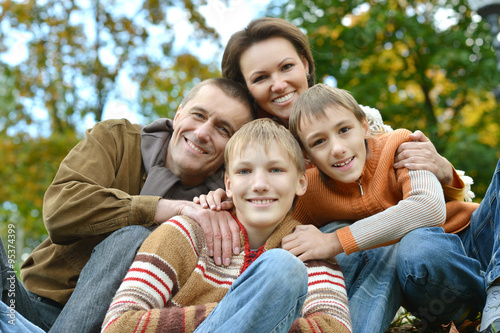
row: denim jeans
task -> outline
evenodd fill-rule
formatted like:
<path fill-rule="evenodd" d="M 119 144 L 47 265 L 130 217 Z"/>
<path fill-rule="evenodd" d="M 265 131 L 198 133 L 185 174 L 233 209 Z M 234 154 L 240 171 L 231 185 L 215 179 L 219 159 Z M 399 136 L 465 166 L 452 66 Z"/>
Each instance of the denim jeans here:
<path fill-rule="evenodd" d="M 196 330 L 195 333 L 208 332 L 212 333 L 219 332 L 236 332 L 240 333 L 267 332 L 288 332 L 295 319 L 300 317 L 303 304 L 307 295 L 308 287 L 308 274 L 304 263 L 287 251 L 280 249 L 273 249 L 263 253 L 255 262 L 250 265 L 232 285 L 224 298 Z"/>
<path fill-rule="evenodd" d="M 500 275 L 499 227 L 500 221 L 500 207 L 498 198 L 500 187 L 500 161 L 499 161 L 487 192 L 478 209 L 472 214 L 470 226 L 457 234 L 448 234 L 438 227 L 417 229 L 404 236 L 400 243 L 398 259 L 398 274 L 408 309 L 416 314 L 425 324 L 444 323 L 457 319 L 468 307 L 475 311 L 481 311 L 484 306 L 486 295 L 486 290 Z"/>
<path fill-rule="evenodd" d="M 94 248 L 90 259 L 83 269 L 78 280 L 75 290 L 49 332 L 77 332 L 81 333 L 92 332 L 100 332 L 106 313 L 116 292 L 133 261 L 138 250 L 151 231 L 146 227 L 134 225 L 122 228 L 114 232 Z"/>
<path fill-rule="evenodd" d="M 19 281 L 15 273 L 10 267 L 4 245 L 0 237 L 0 284 L 1 300 L 7 307 L 10 315 L 11 308 L 15 310 L 16 314 L 20 315 L 18 323 L 23 322 L 25 323 L 31 322 L 34 326 L 39 327 L 45 331 L 48 331 L 61 311 L 62 306 L 51 300 L 34 294 L 25 289 L 24 285 Z M 12 329 L 12 326 L 6 326 L 6 328 Z M 13 328 L 19 328 L 19 325 Z M 26 327 L 30 326 L 26 324 Z"/>
<path fill-rule="evenodd" d="M 356 252 L 349 255 L 342 253 L 335 257 L 338 262 L 344 275 L 349 301 L 353 333 L 359 333 L 363 332 L 370 333 L 383 332 L 388 328 L 401 304 L 402 300 L 402 291 L 398 282 L 396 265 L 397 253 L 399 244 L 382 247 L 369 250 Z M 333 222 L 319 229 L 323 232 L 330 233 L 351 223 Z"/>
<path fill-rule="evenodd" d="M 26 319 L 14 309 L 10 307 L 6 304 L 4 302 L 0 302 L 0 332 L 5 333 L 44 333 L 46 332 Z"/>

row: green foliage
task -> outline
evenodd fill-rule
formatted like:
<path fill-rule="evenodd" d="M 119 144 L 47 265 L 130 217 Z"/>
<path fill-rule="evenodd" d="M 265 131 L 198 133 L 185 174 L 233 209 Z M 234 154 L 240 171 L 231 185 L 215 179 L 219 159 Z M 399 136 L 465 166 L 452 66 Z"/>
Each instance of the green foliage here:
<path fill-rule="evenodd" d="M 28 252 L 40 242 L 46 233 L 42 218 L 42 202 L 45 191 L 52 181 L 61 161 L 78 140 L 75 134 L 54 134 L 48 138 L 40 137 L 33 138 L 26 134 L 21 133 L 13 137 L 0 134 L 0 159 L 4 163 L 0 164 L 0 175 L 1 180 L 0 195 L 2 202 L 0 206 L 0 234 L 7 235 L 10 223 L 15 227 L 16 241 L 23 243 L 17 246 L 17 255 L 16 260 L 20 261 L 23 252 Z M 29 248 L 24 250 L 25 244 Z"/>
<path fill-rule="evenodd" d="M 316 62 L 318 81 L 336 80 L 337 86 L 351 91 L 361 104 L 378 108 L 386 122 L 394 128 L 420 129 L 431 139 L 440 153 L 447 158 L 459 169 L 474 177 L 475 185 L 473 189 L 479 198 L 483 195 L 499 156 L 497 149 L 500 143 L 500 124 L 499 109 L 492 92 L 500 82 L 500 76 L 496 68 L 496 60 L 492 47 L 492 38 L 488 25 L 478 15 L 471 12 L 463 0 L 440 0 L 418 1 L 402 0 L 354 1 L 334 0 L 304 1 L 292 0 L 285 2 L 275 0 L 269 13 L 275 13 L 299 26 L 309 35 Z"/>
<path fill-rule="evenodd" d="M 112 99 L 120 99 L 129 104 L 141 114 L 143 109 L 150 118 L 160 105 L 149 106 L 150 97 L 158 91 L 154 84 L 163 78 L 153 78 L 153 73 L 171 72 L 171 77 L 192 75 L 177 64 L 184 58 L 177 59 L 171 50 L 176 37 L 171 23 L 173 16 L 168 11 L 175 7 L 187 16 L 194 27 L 193 40 L 209 40 L 216 42 L 217 35 L 213 28 L 206 26 L 204 18 L 198 13 L 197 8 L 205 0 L 148 0 L 141 2 L 130 2 L 125 4 L 119 1 L 107 0 L 84 2 L 49 0 L 27 1 L 5 1 L 0 4 L 0 51 L 7 51 L 14 35 L 23 37 L 28 47 L 28 57 L 13 65 L 8 63 L 11 78 L 15 79 L 14 95 L 18 97 L 15 105 L 9 112 L 16 110 L 16 115 L 9 114 L 11 122 L 1 124 L 0 131 L 5 131 L 7 126 L 13 126 L 20 118 L 29 125 L 38 118 L 35 113 L 47 112 L 51 132 L 63 133 L 76 127 L 89 114 L 97 121 L 102 120 L 104 106 Z M 196 62 L 196 66 L 208 70 L 200 70 L 204 75 L 201 79 L 218 75 L 215 67 Z M 139 97 L 132 96 L 130 88 L 119 86 L 125 75 L 129 78 L 129 86 L 140 86 Z M 186 87 L 178 83 L 175 88 L 182 92 Z M 174 99 L 178 102 L 183 93 L 179 93 Z M 156 102 L 162 103 L 167 102 L 160 97 Z"/>

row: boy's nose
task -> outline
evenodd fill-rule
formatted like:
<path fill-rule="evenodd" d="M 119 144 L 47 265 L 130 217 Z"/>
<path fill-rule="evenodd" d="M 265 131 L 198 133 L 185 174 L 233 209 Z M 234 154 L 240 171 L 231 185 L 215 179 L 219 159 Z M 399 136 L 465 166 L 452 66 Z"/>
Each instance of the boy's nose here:
<path fill-rule="evenodd" d="M 255 175 L 253 181 L 253 190 L 257 192 L 269 191 L 269 183 L 267 175 L 263 172 L 259 171 L 254 173 L 256 174 Z"/>

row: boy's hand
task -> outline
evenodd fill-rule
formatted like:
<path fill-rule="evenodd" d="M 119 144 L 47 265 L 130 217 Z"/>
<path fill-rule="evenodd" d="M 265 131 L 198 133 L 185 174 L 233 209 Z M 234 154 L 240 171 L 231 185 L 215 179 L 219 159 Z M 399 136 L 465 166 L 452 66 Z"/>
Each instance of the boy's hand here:
<path fill-rule="evenodd" d="M 289 251 L 304 262 L 308 260 L 317 259 L 332 259 L 343 250 L 336 234 L 337 233 L 323 233 L 313 225 L 300 225 L 295 228 L 294 232 L 286 236 L 282 240 L 282 248 Z"/>
<path fill-rule="evenodd" d="M 401 168 L 406 167 L 411 170 L 427 170 L 433 173 L 443 185 L 453 185 L 453 168 L 449 161 L 438 153 L 433 144 L 419 129 L 410 135 L 411 142 L 402 143 L 399 147 L 396 153 L 394 168 Z"/>
<path fill-rule="evenodd" d="M 228 198 L 224 189 L 218 189 L 215 191 L 211 191 L 206 195 L 202 195 L 193 198 L 193 202 L 199 204 L 203 208 L 208 209 L 208 208 L 214 211 L 229 210 L 233 208 L 233 203 L 231 198 Z"/>
<path fill-rule="evenodd" d="M 179 210 L 179 215 L 186 215 L 199 223 L 203 230 L 206 238 L 207 246 L 210 256 L 213 256 L 215 263 L 219 265 L 223 264 L 227 266 L 231 263 L 232 253 L 239 254 L 241 245 L 240 241 L 239 226 L 229 212 L 225 211 L 213 211 L 201 208 L 199 205 L 187 201 Z"/>

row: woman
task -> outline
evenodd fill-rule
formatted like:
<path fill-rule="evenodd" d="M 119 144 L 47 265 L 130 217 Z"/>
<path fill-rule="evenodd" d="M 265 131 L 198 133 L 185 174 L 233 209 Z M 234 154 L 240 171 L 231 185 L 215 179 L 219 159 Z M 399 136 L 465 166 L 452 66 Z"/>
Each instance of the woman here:
<path fill-rule="evenodd" d="M 253 21 L 244 29 L 232 35 L 226 47 L 222 61 L 222 76 L 235 80 L 245 85 L 254 98 L 260 117 L 270 117 L 287 127 L 292 106 L 299 95 L 315 83 L 315 71 L 313 58 L 308 39 L 296 26 L 284 20 L 275 18 L 261 18 Z M 390 323 L 401 303 L 402 294 L 397 278 L 395 263 L 397 245 L 358 252 L 348 256 L 341 254 L 336 257 L 345 275 L 354 332 L 383 332 Z M 433 172 L 442 184 L 447 200 L 463 200 L 468 189 L 450 163 L 443 157 L 439 155 L 433 145 L 421 132 L 417 131 L 411 137 L 414 142 L 403 143 L 398 150 L 395 168 L 424 169 Z M 343 226 L 341 223 L 333 223 L 323 228 L 323 232 L 332 232 Z M 371 123 L 372 127 L 384 128 L 380 120 Z"/>

